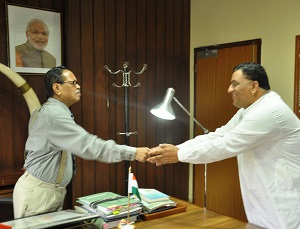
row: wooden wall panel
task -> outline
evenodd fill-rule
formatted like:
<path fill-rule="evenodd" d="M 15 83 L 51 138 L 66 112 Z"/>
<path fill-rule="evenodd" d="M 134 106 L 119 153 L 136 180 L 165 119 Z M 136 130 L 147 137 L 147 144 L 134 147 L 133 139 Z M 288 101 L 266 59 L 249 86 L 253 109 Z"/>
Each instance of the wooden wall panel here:
<path fill-rule="evenodd" d="M 140 93 L 140 91 L 137 91 L 135 100 L 137 104 L 136 111 L 136 115 L 140 116 L 136 120 L 136 130 L 138 130 L 138 137 L 136 138 L 136 142 L 138 146 L 150 144 L 147 140 L 147 132 L 141 130 L 146 130 L 148 125 L 147 124 L 148 117 L 147 108 L 144 104 L 148 97 L 147 94 L 148 83 L 147 85 L 149 74 L 147 69 L 142 75 L 135 77 L 133 82 L 136 84 L 138 81 L 142 85 L 140 89 L 143 93 Z M 144 12 L 146 12 L 147 2 L 146 0 L 137 0 L 136 3 L 136 50 L 135 69 L 140 70 L 144 64 L 148 64 L 146 59 L 147 49 L 145 42 L 148 36 L 146 32 L 147 28 L 146 24 L 147 22 Z M 145 186 L 147 181 L 148 174 L 144 164 L 137 162 L 132 163 L 132 168 L 135 173 L 139 183 L 140 187 Z"/>
<path fill-rule="evenodd" d="M 108 120 L 107 105 L 107 84 L 108 80 L 103 69 L 103 63 L 105 63 L 105 33 L 103 32 L 105 29 L 105 6 L 105 0 L 95 1 L 94 8 L 94 12 L 98 12 L 94 16 L 94 48 L 95 52 L 94 56 L 95 82 L 95 114 L 96 116 L 95 125 L 102 128 L 95 128 L 95 134 L 103 138 L 107 138 L 107 134 L 110 127 L 107 121 Z M 107 174 L 108 169 L 109 165 L 102 163 L 102 164 L 96 162 L 95 179 L 96 190 L 109 190 L 109 184 L 111 180 L 109 175 L 103 176 L 103 174 Z M 98 181 L 99 177 L 101 177 L 101 182 Z"/>
<path fill-rule="evenodd" d="M 96 116 L 94 111 L 95 103 L 95 95 L 96 93 L 94 89 L 95 82 L 93 56 L 94 58 L 94 36 L 88 36 L 93 30 L 93 22 L 94 24 L 93 15 L 94 14 L 93 7 L 93 0 L 87 0 L 83 1 L 80 1 L 80 9 L 81 7 L 80 16 L 81 20 L 80 23 L 81 51 L 81 75 L 82 79 L 81 86 L 82 95 L 81 99 L 82 105 L 82 113 L 81 111 L 82 119 L 82 125 L 85 129 L 91 133 L 95 133 L 95 120 Z M 82 167 L 87 169 L 82 169 L 83 184 L 83 195 L 90 193 L 94 193 L 96 184 L 95 175 L 95 161 L 82 160 Z"/>
<path fill-rule="evenodd" d="M 112 71 L 122 69 L 125 61 L 129 62 L 129 70 L 140 71 L 145 63 L 149 68 L 142 74 L 137 76 L 131 73 L 131 85 L 141 82 L 141 86 L 136 88 L 129 87 L 129 130 L 139 133 L 130 137 L 129 143 L 133 146 L 145 146 L 152 147 L 165 142 L 176 144 L 180 143 L 188 138 L 189 128 L 189 117 L 174 103 L 174 107 L 177 117 L 175 121 L 163 121 L 150 114 L 150 109 L 161 101 L 168 87 L 173 87 L 176 91 L 176 97 L 189 109 L 189 67 L 190 1 L 182 0 L 66 0 L 41 1 L 37 0 L 16 0 L 10 2 L 62 11 L 63 19 L 63 64 L 74 72 L 81 87 L 82 93 L 82 99 L 71 107 L 77 123 L 89 131 L 104 139 L 113 139 L 120 144 L 125 144 L 125 135 L 118 135 L 117 132 L 124 132 L 124 88 L 112 87 L 113 83 L 122 85 L 122 74 L 112 75 L 103 68 L 107 64 Z M 23 166 L 23 150 L 27 135 L 27 125 L 29 114 L 25 101 L 9 80 L 5 79 L 0 83 L 0 107 L 4 109 L 5 117 L 1 115 L 0 120 L 9 131 L 0 130 L 0 158 L 7 160 L 9 165 Z M 103 191 L 112 191 L 124 194 L 125 183 L 127 178 L 125 171 L 125 163 L 109 164 L 92 161 L 88 161 L 77 158 L 77 177 L 68 188 L 67 206 L 72 207 L 77 197 Z M 160 167 L 146 163 L 130 162 L 140 187 L 152 187 L 182 199 L 187 199 L 188 185 L 188 165 L 181 163 Z M 26 80 L 31 84 L 41 101 L 45 101 L 43 81 L 41 76 L 26 76 Z M 6 46 L 6 34 L 0 34 L 0 62 L 7 65 Z M 4 14 L 0 14 L 0 28 L 5 29 L 5 19 Z M 5 13 L 4 0 L 0 0 L 0 6 L 1 12 Z M 0 167 L 7 166 L 1 163 Z"/>

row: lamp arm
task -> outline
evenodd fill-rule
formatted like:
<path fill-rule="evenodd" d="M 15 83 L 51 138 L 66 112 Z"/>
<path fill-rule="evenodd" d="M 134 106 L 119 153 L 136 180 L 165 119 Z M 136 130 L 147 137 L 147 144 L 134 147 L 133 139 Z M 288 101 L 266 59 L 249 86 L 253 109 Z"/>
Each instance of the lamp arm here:
<path fill-rule="evenodd" d="M 198 119 L 197 121 L 194 117 L 192 117 L 195 123 L 203 130 L 204 134 L 208 134 L 209 132 L 209 130 L 207 129 L 199 123 Z M 189 115 L 190 118 L 191 116 L 191 115 L 189 111 L 175 98 L 177 97 L 173 97 L 173 98 L 178 105 Z"/>

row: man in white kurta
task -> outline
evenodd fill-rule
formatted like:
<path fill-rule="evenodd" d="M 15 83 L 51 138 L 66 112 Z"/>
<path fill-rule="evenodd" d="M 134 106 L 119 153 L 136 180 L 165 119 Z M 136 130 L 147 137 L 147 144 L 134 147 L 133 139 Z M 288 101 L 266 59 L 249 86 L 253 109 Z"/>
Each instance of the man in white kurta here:
<path fill-rule="evenodd" d="M 232 95 L 233 103 L 236 107 L 240 108 L 228 123 L 210 134 L 198 136 L 179 145 L 162 144 L 151 151 L 153 157 L 147 160 L 158 165 L 179 162 L 185 162 L 197 164 L 209 163 L 237 156 L 241 189 L 245 210 L 249 223 L 265 228 L 292 229 L 300 229 L 300 121 L 290 108 L 286 105 L 278 94 L 270 90 L 266 73 L 260 65 L 252 63 L 246 63 L 237 66 L 234 70 L 228 92 Z"/>

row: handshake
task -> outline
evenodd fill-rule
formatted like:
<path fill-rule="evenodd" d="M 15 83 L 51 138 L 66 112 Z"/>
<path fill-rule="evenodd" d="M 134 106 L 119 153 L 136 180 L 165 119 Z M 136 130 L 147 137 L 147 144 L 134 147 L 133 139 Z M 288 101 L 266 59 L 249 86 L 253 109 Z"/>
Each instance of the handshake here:
<path fill-rule="evenodd" d="M 175 163 L 179 162 L 179 160 L 177 154 L 179 148 L 171 144 L 161 144 L 158 146 L 150 149 L 147 147 L 138 147 L 136 150 L 136 155 L 135 159 L 141 162 L 145 162 L 147 161 L 154 164 L 154 163 L 158 166 L 162 166 L 160 165 Z"/>

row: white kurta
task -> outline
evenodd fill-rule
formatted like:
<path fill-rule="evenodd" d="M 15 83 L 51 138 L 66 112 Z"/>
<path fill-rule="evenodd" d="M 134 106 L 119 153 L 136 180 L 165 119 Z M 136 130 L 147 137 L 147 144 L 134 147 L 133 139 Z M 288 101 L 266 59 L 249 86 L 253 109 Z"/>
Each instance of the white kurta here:
<path fill-rule="evenodd" d="M 296 229 L 300 228 L 300 121 L 293 112 L 283 101 L 277 93 L 270 91 L 246 109 L 239 109 L 238 111 L 226 125 L 206 135 L 200 135 L 179 145 L 178 157 L 181 162 L 187 162 L 197 164 L 210 163 L 232 157 L 237 156 L 242 196 L 247 217 L 249 223 L 265 228 L 292 229 Z"/>

